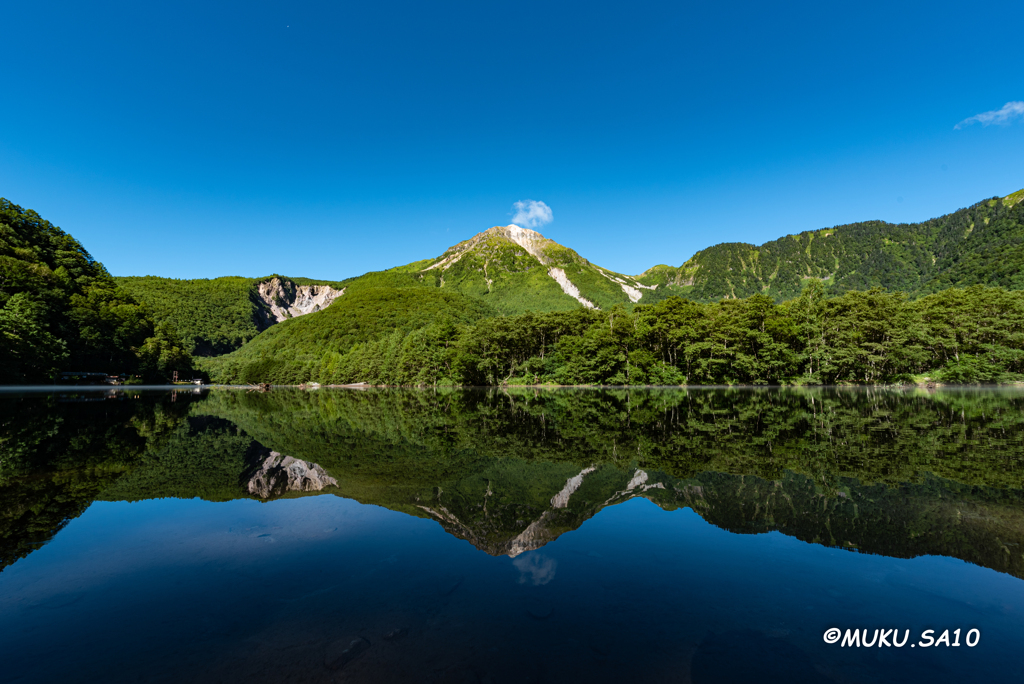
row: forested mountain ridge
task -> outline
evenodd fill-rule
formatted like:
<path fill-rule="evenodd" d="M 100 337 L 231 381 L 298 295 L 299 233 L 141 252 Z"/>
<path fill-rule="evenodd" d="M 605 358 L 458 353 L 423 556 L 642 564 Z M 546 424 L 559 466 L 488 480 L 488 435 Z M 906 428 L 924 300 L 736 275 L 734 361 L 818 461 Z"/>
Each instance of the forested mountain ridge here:
<path fill-rule="evenodd" d="M 430 328 L 434 343 L 445 350 L 464 327 L 496 316 L 496 312 L 480 300 L 446 289 L 419 287 L 359 288 L 341 297 L 330 307 L 316 314 L 287 320 L 266 330 L 249 343 L 229 354 L 202 360 L 202 367 L 215 381 L 253 383 L 271 380 L 292 383 L 305 382 L 322 376 L 361 379 L 374 365 L 397 363 L 415 374 L 417 365 L 437 371 L 435 364 L 451 364 L 436 353 L 430 360 L 410 353 L 403 356 L 401 352 L 410 336 L 417 340 L 419 331 Z M 387 360 L 373 356 L 379 350 Z"/>
<path fill-rule="evenodd" d="M 634 279 L 596 266 L 573 251 L 529 229 L 509 226 L 491 228 L 446 250 L 441 256 L 377 272 L 371 272 L 339 282 L 277 276 L 253 279 L 233 276 L 210 279 L 181 280 L 151 276 L 116 278 L 119 284 L 177 330 L 186 349 L 198 356 L 215 356 L 233 352 L 276 322 L 324 309 L 339 296 L 383 288 L 431 288 L 480 300 L 493 315 L 561 311 L 583 307 L 600 309 L 638 301 L 645 290 Z"/>
<path fill-rule="evenodd" d="M 1003 198 L 993 198 L 929 221 L 907 224 L 868 221 L 803 232 L 756 246 L 748 243 L 723 243 L 700 251 L 679 267 L 657 265 L 637 278 L 642 284 L 658 288 L 642 299 L 646 304 L 674 294 L 704 302 L 766 294 L 778 302 L 796 297 L 811 279 L 822 282 L 831 294 L 881 287 L 918 297 L 947 288 L 985 285 L 1024 290 L 1024 189 Z"/>
<path fill-rule="evenodd" d="M 480 301 L 498 316 L 586 309 L 608 310 L 618 305 L 653 304 L 675 295 L 703 303 L 764 293 L 777 302 L 795 298 L 810 281 L 819 281 L 830 295 L 878 286 L 907 293 L 914 298 L 949 287 L 980 284 L 1024 290 L 1024 190 L 1002 199 L 994 198 L 939 218 L 912 225 L 870 221 L 790 235 L 757 247 L 746 243 L 724 243 L 700 251 L 680 267 L 657 265 L 640 276 L 622 275 L 592 263 L 573 250 L 530 230 L 514 225 L 493 227 L 447 249 L 441 256 L 333 282 L 275 276 L 253 279 L 230 277 L 207 280 L 176 280 L 149 276 L 117 279 L 124 287 L 178 331 L 184 347 L 200 357 L 231 353 L 279 320 L 323 309 L 339 296 L 384 288 L 427 288 L 456 293 Z M 316 287 L 326 294 L 316 304 L 301 310 L 294 305 Z"/>
<path fill-rule="evenodd" d="M 115 278 L 122 288 L 147 305 L 161 321 L 166 321 L 176 330 L 185 348 L 196 356 L 210 356 L 228 353 L 241 346 L 277 322 L 323 309 L 344 292 L 344 285 L 333 282 L 273 275 L 256 279 L 232 276 L 209 279 L 183 280 L 151 276 Z"/>
<path fill-rule="evenodd" d="M 264 382 L 281 385 L 307 383 L 421 386 L 590 385 L 710 385 L 869 384 L 1015 382 L 1024 381 L 1024 292 L 989 287 L 952 288 L 915 300 L 877 288 L 829 297 L 816 280 L 795 299 L 777 305 L 765 294 L 704 304 L 674 297 L 628 309 L 618 306 L 604 312 L 586 308 L 498 317 L 478 299 L 440 288 L 377 288 L 346 295 L 325 311 L 278 324 L 232 354 L 204 360 L 203 367 L 217 383 Z"/>
<path fill-rule="evenodd" d="M 225 382 L 429 384 L 493 384 L 546 382 L 559 384 L 848 383 L 901 382 L 926 373 L 947 382 L 1018 381 L 1024 374 L 1024 350 L 1018 342 L 1024 278 L 1024 190 L 921 223 L 899 224 L 871 221 L 792 235 L 760 246 L 729 242 L 701 251 L 680 267 L 656 266 L 637 278 L 611 272 L 536 232 L 516 226 L 496 226 L 455 245 L 437 257 L 336 282 L 281 277 L 180 280 L 152 277 L 113 278 L 71 236 L 5 199 L 0 207 L 0 332 L 4 382 L 45 381 L 61 370 L 123 372 L 157 377 L 192 368 L 189 354 L 222 356 L 204 365 L 212 379 Z M 958 324 L 969 317 L 980 326 L 972 338 Z M 329 316 L 331 302 L 348 302 Z"/>

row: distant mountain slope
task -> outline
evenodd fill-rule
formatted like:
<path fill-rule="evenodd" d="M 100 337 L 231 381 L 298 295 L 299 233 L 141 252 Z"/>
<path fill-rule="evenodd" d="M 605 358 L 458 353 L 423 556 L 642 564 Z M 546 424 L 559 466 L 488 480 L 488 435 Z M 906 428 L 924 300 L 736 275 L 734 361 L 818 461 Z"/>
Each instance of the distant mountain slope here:
<path fill-rule="evenodd" d="M 344 285 L 357 289 L 366 285 L 399 287 L 420 285 L 454 291 L 481 299 L 501 314 L 557 311 L 578 308 L 608 308 L 640 299 L 642 288 L 632 277 L 612 272 L 593 264 L 574 251 L 555 242 L 532 230 L 510 225 L 493 227 L 451 247 L 438 257 L 344 281 Z"/>
<path fill-rule="evenodd" d="M 336 282 L 274 276 L 263 278 L 224 277 L 212 279 L 180 280 L 152 276 L 116 278 L 120 286 L 148 305 L 158 318 L 175 329 L 186 347 L 199 356 L 216 356 L 234 351 L 277 322 L 324 309 L 340 296 L 384 288 L 427 288 L 456 293 L 482 301 L 493 314 L 559 311 L 580 308 L 606 308 L 639 300 L 644 288 L 630 277 L 599 268 L 576 253 L 534 231 L 513 226 L 491 228 L 446 250 L 441 256 Z"/>
<path fill-rule="evenodd" d="M 1020 203 L 1024 190 L 1003 198 L 993 198 L 936 219 L 914 224 L 893 224 L 880 221 L 868 221 L 791 235 L 757 246 L 744 243 L 723 243 L 700 251 L 678 268 L 657 265 L 637 278 L 644 284 L 658 287 L 655 295 L 643 298 L 645 303 L 676 294 L 699 301 L 716 301 L 723 298 L 744 298 L 760 292 L 780 301 L 796 297 L 809 280 L 822 280 L 833 294 L 879 286 L 919 296 L 950 287 L 964 287 L 979 284 L 1024 290 L 1024 203 Z"/>
<path fill-rule="evenodd" d="M 227 353 L 236 349 L 275 323 L 325 308 L 345 290 L 339 283 L 275 276 L 254 279 L 230 276 L 212 279 L 183 280 L 146 276 L 115 278 L 121 287 L 150 308 L 161 322 L 169 324 L 177 333 L 186 347 L 195 355 L 209 356 Z"/>
<path fill-rule="evenodd" d="M 337 298 L 378 289 L 428 289 L 454 293 L 482 302 L 495 315 L 554 312 L 583 308 L 606 310 L 618 305 L 649 304 L 677 295 L 703 303 L 764 293 L 777 301 L 795 298 L 810 281 L 822 281 L 831 295 L 879 286 L 918 297 L 950 287 L 964 287 L 979 284 L 1024 290 L 1024 190 L 1001 199 L 995 198 L 932 220 L 907 225 L 870 221 L 793 234 L 758 246 L 744 243 L 724 243 L 702 250 L 678 267 L 659 265 L 636 277 L 615 273 L 588 261 L 576 252 L 534 231 L 514 225 L 493 227 L 447 249 L 441 256 L 334 282 L 274 277 L 259 279 L 230 278 L 184 281 L 156 278 L 119 278 L 120 283 L 176 329 L 187 347 L 206 357 L 234 351 L 276 322 L 324 308 Z"/>

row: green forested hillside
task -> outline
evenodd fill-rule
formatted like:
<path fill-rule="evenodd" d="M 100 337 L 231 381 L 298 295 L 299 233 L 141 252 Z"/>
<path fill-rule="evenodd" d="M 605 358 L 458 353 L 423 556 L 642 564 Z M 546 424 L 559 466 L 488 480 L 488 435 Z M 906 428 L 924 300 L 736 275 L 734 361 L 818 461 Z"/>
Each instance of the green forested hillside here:
<path fill-rule="evenodd" d="M 602 309 L 631 301 L 615 277 L 626 283 L 627 277 L 598 268 L 571 250 L 530 231 L 517 230 L 533 235 L 530 251 L 510 238 L 511 230 L 497 226 L 451 248 L 441 256 L 386 270 L 368 273 L 337 282 L 275 276 L 260 278 L 224 277 L 212 279 L 180 280 L 150 276 L 117 278 L 120 284 L 178 331 L 183 345 L 196 356 L 216 356 L 236 350 L 275 322 L 268 314 L 270 304 L 258 291 L 259 285 L 275 277 L 294 285 L 327 285 L 345 293 L 346 297 L 364 291 L 385 288 L 436 289 L 477 299 L 496 314 L 559 311 L 581 308 L 581 302 L 566 293 L 549 271 L 556 267 L 589 303 Z"/>
<path fill-rule="evenodd" d="M 808 281 L 819 280 L 834 294 L 877 287 L 902 291 L 916 297 L 947 288 L 985 285 L 1024 290 L 1024 203 L 1019 202 L 1024 190 L 1002 199 L 994 198 L 935 219 L 914 224 L 892 224 L 881 221 L 870 221 L 799 233 L 757 246 L 743 243 L 724 243 L 700 251 L 680 267 L 656 266 L 638 278 L 643 284 L 660 286 L 651 297 L 645 293 L 644 302 L 652 302 L 675 293 L 698 301 L 714 301 L 729 297 L 745 298 L 761 292 L 780 302 L 797 296 Z"/>
<path fill-rule="evenodd" d="M 181 280 L 147 276 L 143 277 L 120 277 L 116 280 L 136 298 L 144 302 L 163 320 L 174 326 L 186 348 L 199 355 L 226 353 L 240 346 L 260 333 L 258 311 L 259 305 L 253 295 L 255 287 L 252 279 L 237 277 L 224 277 L 213 279 Z"/>
<path fill-rule="evenodd" d="M 216 382 L 241 382 L 414 385 L 595 384 L 871 384 L 908 382 L 918 375 L 949 383 L 1018 381 L 1024 378 L 1024 292 L 978 286 L 968 289 L 950 289 L 915 300 L 877 288 L 828 298 L 820 282 L 811 284 L 795 299 L 780 305 L 763 295 L 703 304 L 672 296 L 655 304 L 601 311 L 582 310 L 494 318 L 472 298 L 433 289 L 378 289 L 344 297 L 326 311 L 276 326 L 236 353 L 209 361 L 205 367 Z"/>
<path fill-rule="evenodd" d="M 499 312 L 505 314 L 518 314 L 528 311 L 541 312 L 577 309 L 582 303 L 567 292 L 550 273 L 552 269 L 560 269 L 571 284 L 576 287 L 581 298 L 600 308 L 629 303 L 629 297 L 611 277 L 627 278 L 595 266 L 575 252 L 535 232 L 510 226 L 492 228 L 452 247 L 436 259 L 400 267 L 399 271 L 415 271 L 422 282 L 482 299 Z"/>
<path fill-rule="evenodd" d="M 1024 290 L 1024 204 L 1022 191 L 917 224 L 871 221 L 791 235 L 760 246 L 729 242 L 703 250 L 679 267 L 656 266 L 637 278 L 611 272 L 535 232 L 514 226 L 494 227 L 452 247 L 438 257 L 334 282 L 279 277 L 180 280 L 152 277 L 111 278 L 74 239 L 19 206 L 4 203 L 0 324 L 7 362 L 0 376 L 6 382 L 43 380 L 62 369 L 142 373 L 152 377 L 190 368 L 189 354 L 216 357 L 203 365 L 222 382 L 430 384 L 579 383 L 688 383 L 891 382 L 926 373 L 950 381 L 1015 380 L 1020 374 L 1019 290 Z M 949 352 L 948 339 L 975 336 L 974 346 Z M 966 317 L 978 325 L 970 334 L 957 328 Z M 820 317 L 818 333 L 811 334 L 811 309 Z"/>
<path fill-rule="evenodd" d="M 300 278 L 289 278 L 275 275 L 262 278 L 248 278 L 232 276 L 209 279 L 183 280 L 151 276 L 115 278 L 121 287 L 152 310 L 159 320 L 167 322 L 178 334 L 182 344 L 189 352 L 198 356 L 210 356 L 228 353 L 243 345 L 273 323 L 269 310 L 270 303 L 262 298 L 259 291 L 259 285 L 276 278 L 284 283 L 285 288 L 294 290 L 295 286 L 324 285 L 341 289 L 343 284 Z"/>
<path fill-rule="evenodd" d="M 316 314 L 285 321 L 268 329 L 251 342 L 232 354 L 203 360 L 203 367 L 219 382 L 235 383 L 246 382 L 292 383 L 310 381 L 324 374 L 357 374 L 356 368 L 363 368 L 364 358 L 359 355 L 364 348 L 371 348 L 380 356 L 379 363 L 409 365 L 409 372 L 417 372 L 410 364 L 427 363 L 424 358 L 401 356 L 409 334 L 428 327 L 436 336 L 455 335 L 460 327 L 495 314 L 485 303 L 454 292 L 429 288 L 369 288 L 346 294 L 327 309 Z M 438 338 L 435 343 L 444 348 L 446 340 Z"/>
<path fill-rule="evenodd" d="M 100 262 L 96 261 L 77 240 L 31 211 L 0 198 L 0 383 L 45 382 L 61 371 L 139 374 L 150 380 L 164 379 L 174 370 L 189 372 L 191 365 L 190 357 L 178 347 L 176 333 L 165 325 L 156 325 L 150 311 L 116 283 Z"/>

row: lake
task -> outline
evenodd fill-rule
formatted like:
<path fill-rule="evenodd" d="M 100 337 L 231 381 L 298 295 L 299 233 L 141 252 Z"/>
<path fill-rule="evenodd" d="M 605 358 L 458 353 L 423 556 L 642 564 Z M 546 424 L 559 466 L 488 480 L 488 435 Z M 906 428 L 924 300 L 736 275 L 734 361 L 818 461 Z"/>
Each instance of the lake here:
<path fill-rule="evenodd" d="M 1007 389 L 382 390 L 163 391 L 62 388 L 57 392 L 0 392 L 0 680 L 14 682 L 881 682 L 1014 681 L 1019 675 L 1024 619 L 1024 391 Z"/>

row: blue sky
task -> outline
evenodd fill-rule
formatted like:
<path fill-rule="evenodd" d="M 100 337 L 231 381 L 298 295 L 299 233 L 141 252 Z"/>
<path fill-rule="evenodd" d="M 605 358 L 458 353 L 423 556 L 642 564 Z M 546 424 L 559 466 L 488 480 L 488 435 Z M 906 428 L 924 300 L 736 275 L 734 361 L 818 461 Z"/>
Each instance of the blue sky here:
<path fill-rule="evenodd" d="M 918 221 L 1024 187 L 1024 113 L 1004 104 L 1024 101 L 1024 62 L 1017 28 L 1024 23 L 1024 3 L 795 3 L 309 2 L 41 2 L 6 5 L 0 63 L 6 93 L 0 112 L 0 196 L 35 210 L 76 237 L 116 275 L 191 277 L 286 275 L 338 279 L 434 256 L 487 227 L 510 223 L 515 202 L 532 198 L 549 206 L 554 220 L 537 229 L 602 266 L 633 275 L 657 263 L 680 264 L 702 247 L 729 241 L 763 242 L 790 233 L 864 219 Z M 970 117 L 997 110 L 1007 115 L 961 124 Z"/>

